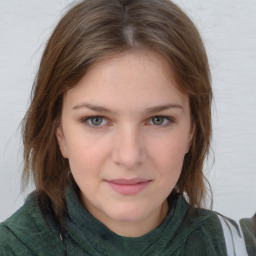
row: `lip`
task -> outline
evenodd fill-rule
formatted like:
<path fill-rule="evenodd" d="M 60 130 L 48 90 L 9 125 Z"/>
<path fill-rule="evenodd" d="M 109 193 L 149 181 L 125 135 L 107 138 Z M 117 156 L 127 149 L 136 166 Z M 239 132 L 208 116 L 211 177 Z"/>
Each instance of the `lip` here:
<path fill-rule="evenodd" d="M 135 178 L 133 179 L 118 179 L 106 180 L 106 181 L 111 188 L 116 192 L 123 195 L 134 195 L 140 192 L 146 188 L 149 184 L 152 181 L 148 179 Z"/>

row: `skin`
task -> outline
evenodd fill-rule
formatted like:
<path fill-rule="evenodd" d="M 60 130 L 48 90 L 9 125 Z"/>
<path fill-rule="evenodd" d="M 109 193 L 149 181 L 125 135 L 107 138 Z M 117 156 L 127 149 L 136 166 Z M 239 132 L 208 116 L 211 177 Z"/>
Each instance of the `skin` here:
<path fill-rule="evenodd" d="M 93 65 L 75 87 L 69 90 L 64 96 L 61 123 L 56 132 L 57 138 L 63 157 L 68 158 L 72 174 L 81 192 L 82 202 L 91 214 L 116 233 L 123 236 L 138 237 L 154 229 L 163 221 L 168 211 L 167 198 L 175 186 L 180 176 L 184 158 L 189 149 L 194 130 L 191 120 L 188 96 L 179 91 L 171 69 L 166 60 L 158 54 L 150 50 L 136 50 L 109 57 Z M 144 185 L 140 187 L 119 184 L 116 191 L 112 181 L 116 179 L 124 179 L 129 182 L 133 179 L 142 179 Z"/>

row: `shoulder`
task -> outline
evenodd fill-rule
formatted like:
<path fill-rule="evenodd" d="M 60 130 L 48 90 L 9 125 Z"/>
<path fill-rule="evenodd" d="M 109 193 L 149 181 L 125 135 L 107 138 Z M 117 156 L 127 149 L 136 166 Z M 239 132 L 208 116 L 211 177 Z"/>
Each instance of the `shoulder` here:
<path fill-rule="evenodd" d="M 33 193 L 27 199 L 22 207 L 9 218 L 0 224 L 0 255 L 43 255 L 38 253 L 42 247 L 42 251 L 46 249 L 54 246 L 54 241 L 53 237 L 58 237 L 58 232 L 55 227 L 54 223 L 51 219 L 54 219 L 49 216 L 43 216 L 38 203 L 37 197 L 35 193 Z M 50 219 L 47 221 L 47 217 Z"/>
<path fill-rule="evenodd" d="M 215 234 L 219 235 L 219 233 L 222 233 L 222 229 L 220 221 L 217 214 L 213 211 L 205 209 L 202 209 L 194 208 L 190 210 L 189 210 L 184 220 L 186 226 L 190 226 L 191 227 L 191 231 L 194 231 L 199 230 L 205 233 L 211 233 L 213 237 Z"/>
<path fill-rule="evenodd" d="M 217 215 L 212 211 L 204 209 L 195 208 L 191 208 L 187 202 L 184 198 L 180 196 L 177 202 L 174 215 L 174 219 L 170 221 L 171 225 L 168 225 L 168 229 L 173 230 L 175 223 L 179 222 L 176 232 L 174 237 L 170 237 L 169 246 L 170 250 L 175 250 L 176 255 L 203 256 L 209 255 L 213 256 L 226 255 L 226 247 L 221 224 L 219 220 Z M 174 255 L 174 253 L 169 253 L 169 255 Z"/>
<path fill-rule="evenodd" d="M 30 250 L 26 245 L 26 240 L 29 240 L 31 235 L 36 229 L 36 225 L 34 221 L 30 219 L 31 215 L 35 215 L 36 210 L 36 201 L 34 196 L 30 196 L 26 201 L 22 207 L 10 217 L 6 220 L 0 224 L 0 252 L 4 252 L 4 255 L 16 255 L 15 251 L 21 250 L 28 255 L 32 255 Z"/>
<path fill-rule="evenodd" d="M 16 237 L 14 232 L 10 229 L 4 223 L 0 223 L 0 255 L 8 255 L 6 256 L 13 255 L 29 255 L 27 256 L 33 255 L 33 254 L 29 248 L 23 244 L 22 240 Z M 20 254 L 18 253 L 19 251 L 20 253 Z"/>
<path fill-rule="evenodd" d="M 190 236 L 188 238 L 186 248 L 188 252 L 194 248 L 202 248 L 204 255 L 226 255 L 231 255 L 235 252 L 236 255 L 248 255 L 250 256 L 255 255 L 256 249 L 256 213 L 253 218 L 244 219 L 240 220 L 240 224 L 235 221 L 216 212 L 213 212 L 208 210 L 194 209 L 192 213 L 188 214 L 187 221 L 187 225 L 195 226 L 191 230 Z M 213 254 L 213 251 L 217 251 L 217 254 Z M 197 252 L 195 255 L 199 255 Z"/>
<path fill-rule="evenodd" d="M 40 215 L 39 212 L 39 207 L 37 202 L 36 195 L 33 193 L 28 196 L 28 197 L 22 207 L 21 207 L 10 217 L 0 224 L 1 227 L 4 227 L 21 231 L 27 228 L 27 226 L 31 227 L 30 226 L 35 224 L 32 220 L 31 222 L 31 217 L 35 217 L 35 215 Z"/>
<path fill-rule="evenodd" d="M 192 255 L 190 256 L 197 255 L 226 255 L 226 246 L 223 232 L 221 224 L 217 214 L 212 211 L 204 209 L 191 209 L 187 214 L 183 222 L 183 229 L 186 229 L 186 237 L 184 240 L 184 255 Z"/>
<path fill-rule="evenodd" d="M 240 220 L 240 223 L 246 245 L 247 251 L 248 251 L 248 255 L 255 255 L 256 251 L 256 212 L 255 215 L 251 218 L 245 218 Z"/>

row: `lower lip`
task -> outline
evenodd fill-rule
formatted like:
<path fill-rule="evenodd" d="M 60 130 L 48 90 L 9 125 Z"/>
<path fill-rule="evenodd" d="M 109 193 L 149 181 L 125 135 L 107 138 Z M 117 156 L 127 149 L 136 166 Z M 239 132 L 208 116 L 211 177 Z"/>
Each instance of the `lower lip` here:
<path fill-rule="evenodd" d="M 109 182 L 107 182 L 112 189 L 117 192 L 123 195 L 134 195 L 140 192 L 146 188 L 149 185 L 150 181 L 145 181 L 147 182 L 143 182 L 134 184 L 120 184 Z"/>

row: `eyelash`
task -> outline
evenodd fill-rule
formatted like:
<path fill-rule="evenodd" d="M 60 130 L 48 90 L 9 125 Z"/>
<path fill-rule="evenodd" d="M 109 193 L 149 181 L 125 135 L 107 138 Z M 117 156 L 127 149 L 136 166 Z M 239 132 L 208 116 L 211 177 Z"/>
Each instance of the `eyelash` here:
<path fill-rule="evenodd" d="M 148 125 L 152 125 L 158 127 L 165 127 L 175 122 L 174 118 L 169 116 L 157 115 L 150 118 L 149 119 L 146 124 Z M 106 120 L 107 118 L 103 116 L 90 116 L 86 117 L 81 120 L 83 124 L 84 123 L 85 123 L 89 126 L 93 128 L 101 128 L 106 125 L 108 121 Z M 158 125 L 153 123 L 152 120 L 155 118 L 162 118 L 164 119 L 164 123 Z M 92 119 L 97 119 L 95 118 L 102 119 L 104 123 L 105 124 L 99 123 L 101 124 L 97 125 L 92 124 Z M 105 119 L 105 123 L 104 121 Z M 149 123 L 150 122 L 152 123 Z"/>
<path fill-rule="evenodd" d="M 160 125 L 155 124 L 151 124 L 155 126 L 165 127 L 169 125 L 174 122 L 174 118 L 167 116 L 157 115 L 150 118 L 151 123 L 153 119 L 156 118 L 160 118 L 164 119 L 164 124 L 158 124 Z"/>
<path fill-rule="evenodd" d="M 104 122 L 107 122 L 105 117 L 101 116 L 89 116 L 84 118 L 83 117 L 82 122 L 87 124 L 89 126 L 95 128 L 100 128 L 106 124 L 101 125 L 103 124 L 96 125 L 93 125 L 92 123 L 92 119 L 97 119 L 95 118 L 101 119 L 106 121 Z"/>

